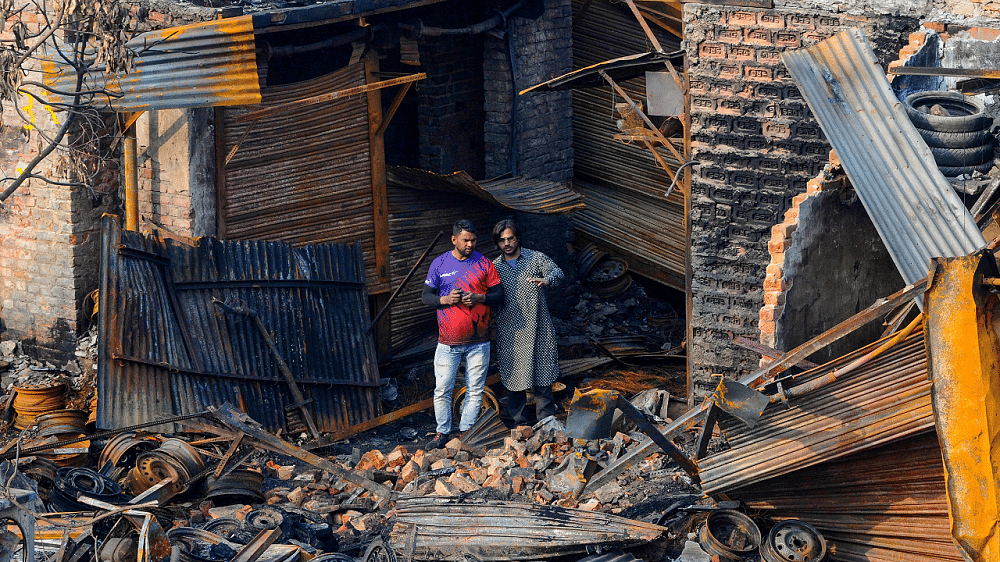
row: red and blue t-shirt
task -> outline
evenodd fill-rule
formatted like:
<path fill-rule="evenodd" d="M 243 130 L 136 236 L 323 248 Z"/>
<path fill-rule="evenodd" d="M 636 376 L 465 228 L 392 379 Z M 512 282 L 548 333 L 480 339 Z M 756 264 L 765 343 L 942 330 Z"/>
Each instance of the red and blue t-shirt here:
<path fill-rule="evenodd" d="M 464 292 L 486 293 L 488 288 L 499 285 L 501 281 L 491 261 L 478 252 L 474 252 L 464 260 L 459 260 L 449 251 L 435 259 L 431 265 L 424 285 L 436 289 L 439 297 L 447 296 L 456 286 Z M 489 342 L 490 307 L 482 303 L 476 303 L 470 307 L 461 303 L 437 309 L 440 342 L 447 345 L 462 345 Z"/>

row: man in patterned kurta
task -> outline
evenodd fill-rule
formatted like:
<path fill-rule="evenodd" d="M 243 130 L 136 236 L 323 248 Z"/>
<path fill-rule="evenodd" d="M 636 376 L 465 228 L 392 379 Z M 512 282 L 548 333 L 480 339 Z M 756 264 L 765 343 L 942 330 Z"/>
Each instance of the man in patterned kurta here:
<path fill-rule="evenodd" d="M 469 220 L 460 220 L 453 224 L 452 241 L 454 248 L 435 259 L 429 269 L 422 297 L 424 303 L 437 309 L 439 337 L 434 360 L 435 388 L 433 401 L 438 434 L 428 447 L 442 449 L 449 439 L 452 423 L 451 402 L 457 371 L 463 358 L 466 362 L 466 394 L 459 423 L 460 432 L 468 430 L 476 420 L 480 409 L 490 354 L 490 308 L 503 302 L 503 288 L 491 261 L 475 250 L 477 238 L 475 226 Z"/>
<path fill-rule="evenodd" d="M 546 254 L 520 247 L 520 234 L 517 224 L 510 220 L 502 220 L 493 228 L 493 239 L 503 253 L 493 261 L 504 288 L 503 305 L 496 314 L 496 338 L 501 379 L 508 391 L 507 408 L 516 425 L 528 425 L 530 421 L 526 411 L 526 390 L 533 389 L 536 417 L 539 421 L 555 413 L 552 384 L 559 376 L 558 358 L 554 328 L 550 315 L 544 288 L 557 285 L 565 278 L 562 271 Z"/>

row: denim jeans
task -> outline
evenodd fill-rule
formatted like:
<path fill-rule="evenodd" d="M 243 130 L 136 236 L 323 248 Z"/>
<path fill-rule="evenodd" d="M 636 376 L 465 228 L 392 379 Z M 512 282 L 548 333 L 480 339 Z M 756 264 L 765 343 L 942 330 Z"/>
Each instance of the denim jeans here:
<path fill-rule="evenodd" d="M 459 427 L 460 432 L 468 430 L 476 420 L 480 410 L 490 353 L 490 342 L 465 345 L 449 345 L 438 343 L 434 360 L 435 385 L 434 398 L 434 408 L 437 427 L 437 432 L 447 434 L 451 432 L 452 416 L 452 395 L 458 368 L 464 357 L 466 361 L 466 392 Z"/>

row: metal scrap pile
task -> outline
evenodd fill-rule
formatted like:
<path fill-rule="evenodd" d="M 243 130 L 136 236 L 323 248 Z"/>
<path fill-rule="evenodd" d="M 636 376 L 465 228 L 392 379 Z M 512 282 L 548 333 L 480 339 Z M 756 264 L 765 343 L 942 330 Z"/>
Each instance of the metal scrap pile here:
<path fill-rule="evenodd" d="M 157 562 L 170 558 L 202 562 L 294 561 L 300 558 L 387 560 L 404 555 L 409 560 L 460 559 L 469 553 L 483 560 L 545 559 L 576 552 L 647 546 L 658 540 L 687 537 L 714 506 L 690 506 L 700 496 L 690 484 L 681 484 L 686 499 L 667 512 L 654 514 L 652 523 L 615 516 L 640 500 L 617 484 L 605 486 L 592 496 L 579 499 L 587 475 L 637 445 L 643 435 L 618 433 L 610 439 L 570 440 L 559 422 L 549 418 L 534 428 L 506 429 L 489 409 L 472 430 L 443 449 L 409 451 L 400 445 L 387 454 L 375 449 L 361 455 L 319 456 L 272 436 L 244 414 L 228 406 L 195 415 L 179 416 L 146 424 L 151 428 L 177 427 L 187 430 L 155 434 L 134 429 L 89 433 L 82 418 L 65 409 L 40 418 L 11 443 L 0 472 L 7 485 L 0 506 L 10 521 L 7 539 L 0 547 L 13 555 L 30 550 L 40 561 L 75 562 L 86 557 L 121 562 L 142 554 Z M 653 454 L 622 478 L 631 481 L 687 481 L 661 454 Z M 77 437 L 57 442 L 47 440 L 48 427 L 81 433 Z"/>

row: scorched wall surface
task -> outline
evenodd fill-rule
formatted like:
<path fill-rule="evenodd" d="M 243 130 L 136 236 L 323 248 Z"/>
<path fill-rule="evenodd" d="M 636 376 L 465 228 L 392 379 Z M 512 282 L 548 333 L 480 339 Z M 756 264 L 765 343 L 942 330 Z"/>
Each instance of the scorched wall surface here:
<path fill-rule="evenodd" d="M 689 362 L 689 399 L 697 400 L 714 390 L 713 373 L 732 377 L 756 368 L 760 356 L 737 347 L 732 340 L 738 334 L 755 339 L 760 335 L 759 312 L 764 303 L 764 272 L 770 260 L 769 247 L 771 227 L 779 222 L 795 195 L 805 191 L 807 180 L 816 176 L 828 160 L 830 146 L 781 60 L 781 51 L 809 46 L 846 27 L 860 26 L 869 38 L 884 68 L 917 25 L 916 19 L 891 16 L 871 17 L 686 4 L 684 14 L 691 112 L 692 159 L 698 163 L 692 177 L 691 202 Z M 786 249 L 778 244 L 770 250 L 778 253 Z"/>

